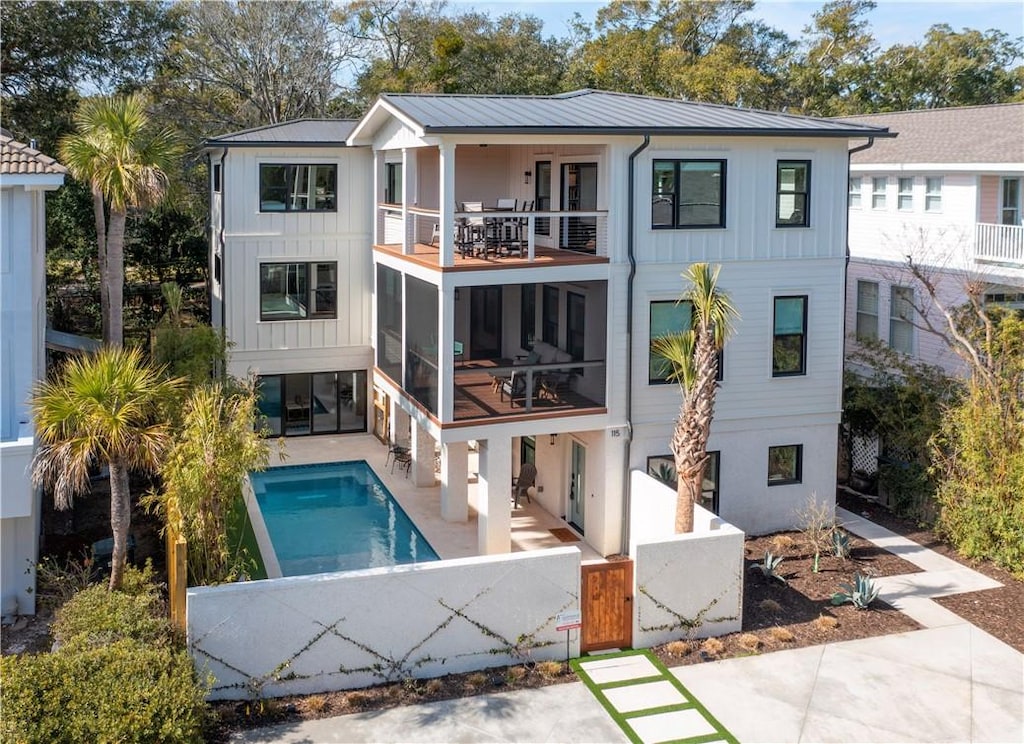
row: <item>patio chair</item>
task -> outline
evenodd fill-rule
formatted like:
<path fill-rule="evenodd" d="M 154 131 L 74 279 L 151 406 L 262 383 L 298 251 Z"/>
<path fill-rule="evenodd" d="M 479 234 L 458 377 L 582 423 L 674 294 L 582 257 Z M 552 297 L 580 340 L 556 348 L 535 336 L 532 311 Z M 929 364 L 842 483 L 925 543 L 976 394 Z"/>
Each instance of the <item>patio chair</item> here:
<path fill-rule="evenodd" d="M 530 489 L 535 487 L 535 483 L 537 474 L 536 466 L 532 463 L 527 462 L 522 464 L 519 475 L 514 481 L 514 506 L 518 509 L 520 497 L 525 496 L 528 503 L 533 503 L 530 494 Z"/>

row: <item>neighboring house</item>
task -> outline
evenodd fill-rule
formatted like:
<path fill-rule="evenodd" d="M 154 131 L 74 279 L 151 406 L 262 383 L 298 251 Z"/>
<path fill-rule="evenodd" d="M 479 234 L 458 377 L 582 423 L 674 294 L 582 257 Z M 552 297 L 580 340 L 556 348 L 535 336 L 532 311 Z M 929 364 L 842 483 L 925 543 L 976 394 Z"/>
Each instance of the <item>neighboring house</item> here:
<path fill-rule="evenodd" d="M 30 467 L 34 444 L 29 402 L 33 384 L 45 374 L 44 348 L 46 319 L 45 288 L 45 193 L 61 187 L 67 171 L 63 166 L 29 146 L 14 140 L 4 130 L 0 137 L 0 351 L 0 532 L 0 611 L 3 615 L 35 613 L 35 574 L 40 526 L 40 497 L 31 482 Z"/>
<path fill-rule="evenodd" d="M 650 349 L 651 338 L 688 325 L 689 309 L 677 303 L 686 264 L 700 260 L 723 265 L 719 286 L 731 295 L 742 317 L 724 353 L 721 386 L 711 438 L 705 505 L 744 530 L 761 533 L 794 526 L 811 493 L 830 503 L 834 495 L 841 392 L 847 165 L 849 141 L 888 135 L 878 127 L 592 90 L 551 96 L 382 95 L 342 142 L 331 142 L 324 122 L 287 124 L 213 140 L 214 305 L 235 344 L 235 368 L 313 376 L 295 388 L 273 389 L 265 410 L 283 434 L 317 432 L 317 414 L 327 417 L 350 400 L 317 401 L 316 373 L 364 369 L 373 390 L 371 431 L 411 448 L 410 478 L 431 487 L 439 466 L 443 518 L 464 522 L 468 515 L 469 450 L 478 449 L 478 542 L 481 553 L 508 552 L 513 479 L 525 461 L 536 464 L 535 502 L 571 523 L 602 556 L 627 551 L 628 471 L 670 472 L 669 441 L 680 406 L 680 392 Z M 338 316 L 347 320 L 343 342 L 330 323 L 308 319 L 314 299 L 310 265 L 336 261 L 344 267 L 350 296 L 337 298 Z M 338 165 L 337 202 L 308 215 L 309 165 Z M 256 282 L 285 261 L 306 267 L 305 280 Z M 281 166 L 287 179 L 278 198 L 269 196 Z M 281 317 L 267 312 L 270 295 L 287 305 Z"/>
<path fill-rule="evenodd" d="M 921 320 L 911 308 L 929 306 L 923 289 L 905 268 L 908 255 L 935 280 L 942 303 L 952 305 L 966 303 L 968 281 L 979 287 L 985 302 L 999 302 L 1024 309 L 1024 227 L 1022 223 L 1022 190 L 1024 186 L 1024 103 L 982 106 L 914 111 L 845 118 L 847 122 L 887 128 L 898 135 L 852 155 L 849 192 L 850 250 L 847 295 L 847 350 L 853 351 L 858 338 L 878 339 L 903 353 L 955 373 L 963 370 L 962 363 L 939 337 L 923 329 Z M 944 319 L 933 310 L 927 317 L 941 328 Z"/>

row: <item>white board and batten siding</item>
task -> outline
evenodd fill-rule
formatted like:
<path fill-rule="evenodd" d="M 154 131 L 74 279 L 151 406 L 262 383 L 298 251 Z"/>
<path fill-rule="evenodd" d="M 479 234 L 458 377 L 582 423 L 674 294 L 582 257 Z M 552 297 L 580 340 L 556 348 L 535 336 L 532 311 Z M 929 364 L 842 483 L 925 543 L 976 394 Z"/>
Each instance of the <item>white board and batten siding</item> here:
<path fill-rule="evenodd" d="M 225 199 L 223 268 L 225 299 L 224 319 L 229 339 L 233 342 L 232 372 L 238 374 L 255 365 L 283 372 L 368 368 L 372 362 L 371 338 L 372 257 L 369 247 L 372 236 L 372 190 L 366 186 L 372 182 L 372 158 L 368 148 L 293 148 L 283 149 L 232 149 L 225 161 L 224 188 L 231 196 Z M 338 262 L 337 319 L 260 321 L 260 265 L 266 262 Z M 259 212 L 259 168 L 261 163 L 288 164 L 337 164 L 337 212 Z"/>

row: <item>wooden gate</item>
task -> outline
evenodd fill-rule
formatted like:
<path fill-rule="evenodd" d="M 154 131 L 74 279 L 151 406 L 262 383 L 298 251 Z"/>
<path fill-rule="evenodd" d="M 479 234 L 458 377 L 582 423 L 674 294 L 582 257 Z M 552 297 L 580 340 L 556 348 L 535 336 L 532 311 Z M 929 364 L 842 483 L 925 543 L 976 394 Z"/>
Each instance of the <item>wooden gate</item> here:
<path fill-rule="evenodd" d="M 582 601 L 581 652 L 614 648 L 630 648 L 632 641 L 633 609 L 632 595 L 633 569 L 633 560 L 622 560 L 606 563 L 581 565 Z"/>

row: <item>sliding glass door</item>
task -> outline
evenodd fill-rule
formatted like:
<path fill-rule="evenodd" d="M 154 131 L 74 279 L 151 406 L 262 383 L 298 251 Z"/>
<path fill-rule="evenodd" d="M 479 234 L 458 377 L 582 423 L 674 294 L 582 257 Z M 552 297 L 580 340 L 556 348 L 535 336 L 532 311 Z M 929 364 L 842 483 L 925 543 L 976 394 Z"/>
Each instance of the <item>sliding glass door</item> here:
<path fill-rule="evenodd" d="M 261 376 L 258 381 L 259 412 L 271 436 L 296 436 L 312 434 L 329 434 L 351 432 L 362 432 L 366 430 L 366 371 L 349 371 L 285 374 Z"/>

